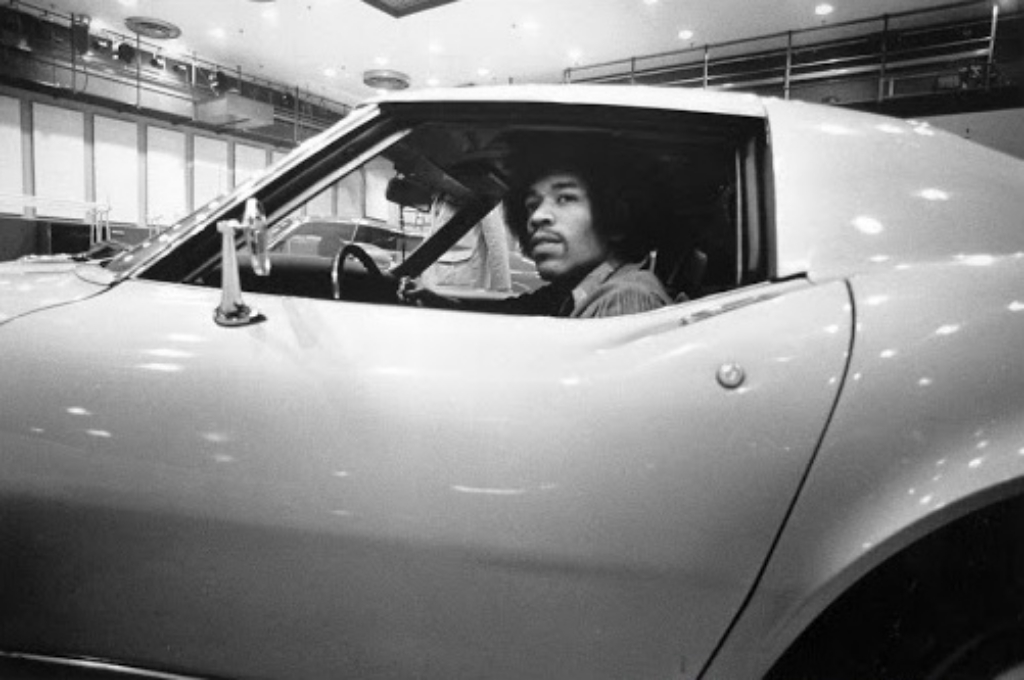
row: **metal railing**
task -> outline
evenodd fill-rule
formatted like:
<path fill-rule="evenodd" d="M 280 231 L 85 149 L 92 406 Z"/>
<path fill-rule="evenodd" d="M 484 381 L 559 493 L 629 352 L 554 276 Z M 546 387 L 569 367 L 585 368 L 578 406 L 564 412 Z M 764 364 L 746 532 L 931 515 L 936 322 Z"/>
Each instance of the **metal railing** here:
<path fill-rule="evenodd" d="M 1021 14 L 1000 16 L 998 2 L 973 0 L 935 7 L 803 29 L 566 69 L 563 76 L 567 83 L 608 83 L 732 89 L 782 97 L 851 104 L 962 89 L 988 89 L 1006 84 L 1008 75 L 1021 68 Z"/>
<path fill-rule="evenodd" d="M 108 29 L 91 27 L 85 15 L 64 14 L 17 0 L 11 0 L 9 5 L 0 7 L 0 78 L 117 106 L 134 108 L 165 117 L 196 122 L 195 105 L 230 93 L 273 106 L 273 123 L 256 133 L 242 131 L 243 135 L 276 142 L 297 143 L 327 128 L 347 113 L 350 107 L 304 90 L 200 58 L 194 53 L 188 55 L 174 54 L 154 42 Z M 239 133 L 238 129 L 228 125 L 206 125 L 221 132 Z"/>
<path fill-rule="evenodd" d="M 104 203 L 27 195 L 0 194 L 0 211 L 9 212 L 11 208 L 17 208 L 19 214 L 32 218 L 47 217 L 79 219 L 90 227 L 90 245 L 112 240 L 111 227 L 109 217 L 111 206 Z M 43 216 L 36 216 L 37 211 L 43 212 Z"/>

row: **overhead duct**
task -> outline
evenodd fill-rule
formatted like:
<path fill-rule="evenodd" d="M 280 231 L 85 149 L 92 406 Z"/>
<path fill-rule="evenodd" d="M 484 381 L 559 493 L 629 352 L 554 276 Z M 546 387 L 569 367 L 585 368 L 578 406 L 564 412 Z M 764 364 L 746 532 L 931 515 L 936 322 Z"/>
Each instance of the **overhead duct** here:
<path fill-rule="evenodd" d="M 247 130 L 269 126 L 274 123 L 274 104 L 254 100 L 233 92 L 228 92 L 215 98 L 195 103 L 195 120 L 199 122 L 220 127 L 228 127 L 241 130 Z"/>
<path fill-rule="evenodd" d="M 362 0 L 367 4 L 396 18 L 401 18 L 408 15 L 423 11 L 454 2 L 457 0 Z"/>

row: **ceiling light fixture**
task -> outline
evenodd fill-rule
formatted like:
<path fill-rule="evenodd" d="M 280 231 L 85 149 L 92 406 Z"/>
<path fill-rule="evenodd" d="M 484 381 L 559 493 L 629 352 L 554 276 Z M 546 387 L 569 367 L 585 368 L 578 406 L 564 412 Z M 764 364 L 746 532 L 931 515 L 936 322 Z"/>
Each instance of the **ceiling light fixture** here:
<path fill-rule="evenodd" d="M 814 11 L 816 15 L 821 16 L 826 16 L 830 14 L 834 11 L 834 7 L 831 4 L 823 3 L 816 6 Z"/>
<path fill-rule="evenodd" d="M 143 37 L 160 40 L 165 40 L 178 38 L 181 34 L 181 29 L 175 25 L 165 20 L 150 17 L 138 16 L 127 17 L 125 21 L 126 27 L 131 31 Z"/>
<path fill-rule="evenodd" d="M 410 80 L 409 76 L 399 71 L 386 69 L 372 69 L 364 72 L 363 77 L 363 83 L 369 87 L 378 90 L 396 91 L 408 88 L 410 84 Z"/>
<path fill-rule="evenodd" d="M 362 0 L 367 4 L 395 18 L 401 18 L 408 15 L 441 6 L 457 0 Z"/>
<path fill-rule="evenodd" d="M 678 35 L 679 39 L 684 40 L 691 40 L 694 36 L 694 32 L 688 29 L 684 29 L 679 31 Z"/>

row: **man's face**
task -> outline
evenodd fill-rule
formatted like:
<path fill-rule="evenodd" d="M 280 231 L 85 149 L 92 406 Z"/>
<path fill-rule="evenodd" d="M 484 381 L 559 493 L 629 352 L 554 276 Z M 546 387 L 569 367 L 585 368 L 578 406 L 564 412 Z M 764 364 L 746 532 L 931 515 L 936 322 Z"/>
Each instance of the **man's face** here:
<path fill-rule="evenodd" d="M 528 254 L 536 264 L 539 274 L 545 281 L 575 283 L 608 257 L 609 251 L 608 245 L 593 228 L 592 203 L 588 187 L 578 175 L 570 172 L 555 172 L 541 178 L 532 184 L 525 198 L 528 235 Z"/>

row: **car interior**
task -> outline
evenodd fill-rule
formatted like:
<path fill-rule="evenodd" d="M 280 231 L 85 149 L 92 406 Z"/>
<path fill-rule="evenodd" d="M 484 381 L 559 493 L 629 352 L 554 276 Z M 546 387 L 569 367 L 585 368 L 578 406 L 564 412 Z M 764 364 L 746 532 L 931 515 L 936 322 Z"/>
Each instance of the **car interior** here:
<path fill-rule="evenodd" d="M 448 297 L 501 298 L 532 290 L 543 283 L 502 222 L 502 202 L 513 181 L 516 154 L 570 140 L 615 149 L 610 157 L 622 161 L 622 186 L 632 228 L 645 229 L 651 250 L 644 264 L 654 272 L 677 301 L 692 300 L 767 279 L 764 121 L 726 116 L 672 112 L 603 116 L 585 108 L 545 115 L 509 107 L 497 113 L 484 106 L 463 113 L 453 107 L 442 114 L 430 110 L 387 117 L 344 147 L 325 149 L 302 166 L 257 190 L 269 223 L 271 275 L 256 276 L 244 246 L 238 252 L 243 291 L 362 302 L 397 303 L 396 286 L 401 277 L 422 277 L 440 286 Z M 204 286 L 220 286 L 220 256 L 216 231 L 209 226 L 148 269 L 140 277 Z"/>

